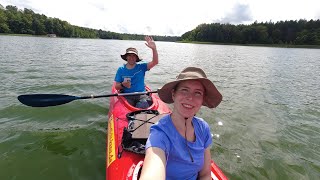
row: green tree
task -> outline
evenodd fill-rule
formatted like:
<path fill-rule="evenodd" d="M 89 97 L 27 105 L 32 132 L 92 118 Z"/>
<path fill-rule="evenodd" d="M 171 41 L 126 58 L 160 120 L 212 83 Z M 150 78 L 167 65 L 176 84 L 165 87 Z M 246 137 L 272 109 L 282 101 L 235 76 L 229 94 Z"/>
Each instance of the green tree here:
<path fill-rule="evenodd" d="M 45 28 L 47 33 L 50 34 L 55 34 L 54 29 L 54 23 L 52 18 L 48 18 L 47 20 L 46 18 L 45 24 Z"/>
<path fill-rule="evenodd" d="M 35 33 L 35 35 L 42 35 L 46 34 L 45 31 L 45 27 L 41 22 L 39 19 L 33 19 L 32 26 L 32 28 Z"/>
<path fill-rule="evenodd" d="M 2 8 L 0 8 L 0 33 L 10 33 L 10 30 L 8 25 L 7 24 L 7 18 L 4 10 L 3 9 L 2 5 L 0 4 Z"/>
<path fill-rule="evenodd" d="M 21 31 L 22 33 L 27 34 L 35 34 L 34 30 L 32 29 L 33 21 L 34 12 L 32 10 L 25 8 L 23 12 L 24 13 L 22 17 L 22 21 L 24 26 L 22 30 Z"/>
<path fill-rule="evenodd" d="M 257 37 L 256 41 L 257 43 L 266 44 L 268 43 L 268 36 L 267 27 L 263 25 L 259 25 L 255 26 L 255 28 L 257 33 Z"/>
<path fill-rule="evenodd" d="M 18 8 L 15 6 L 8 5 L 7 7 L 6 5 L 6 9 L 7 23 L 10 29 L 13 33 L 17 33 L 17 34 L 21 33 L 21 30 L 23 26 L 23 23 L 21 19 L 21 14 L 22 13 L 18 12 Z"/>

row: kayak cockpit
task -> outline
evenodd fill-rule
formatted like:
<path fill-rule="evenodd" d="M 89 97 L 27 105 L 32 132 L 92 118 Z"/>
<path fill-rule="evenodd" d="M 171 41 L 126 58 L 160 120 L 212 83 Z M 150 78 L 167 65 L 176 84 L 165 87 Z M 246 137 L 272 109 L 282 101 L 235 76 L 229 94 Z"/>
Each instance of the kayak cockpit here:
<path fill-rule="evenodd" d="M 128 126 L 124 128 L 123 133 L 122 140 L 121 144 L 123 149 L 132 152 L 139 154 L 145 154 L 145 145 L 148 137 L 150 133 L 150 129 L 151 125 L 157 123 L 165 114 L 161 114 L 156 110 L 137 110 L 139 111 L 134 111 L 129 113 L 126 115 L 128 122 Z"/>
<path fill-rule="evenodd" d="M 134 104 L 126 99 L 126 96 L 119 96 L 117 97 L 125 107 L 131 111 L 137 111 L 143 109 L 157 109 L 159 105 L 158 103 L 158 99 L 160 99 L 153 93 L 147 93 L 151 91 L 151 89 L 147 86 L 145 86 L 146 91 L 146 95 L 140 101 L 135 104 Z M 120 94 L 121 94 L 121 92 L 115 89 L 115 84 L 112 88 L 112 92 L 114 92 Z M 134 97 L 131 95 L 127 97 Z M 132 93 L 128 93 L 126 94 L 130 94 Z"/>

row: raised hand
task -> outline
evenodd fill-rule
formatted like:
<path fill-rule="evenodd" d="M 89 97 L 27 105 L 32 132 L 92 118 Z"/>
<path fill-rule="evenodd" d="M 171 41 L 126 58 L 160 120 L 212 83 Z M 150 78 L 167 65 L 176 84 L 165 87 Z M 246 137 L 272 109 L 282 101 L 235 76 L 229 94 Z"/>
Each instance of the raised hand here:
<path fill-rule="evenodd" d="M 152 49 L 155 50 L 156 49 L 156 45 L 152 37 L 150 36 L 145 36 L 145 38 L 146 44 L 145 42 L 146 46 L 147 46 Z"/>

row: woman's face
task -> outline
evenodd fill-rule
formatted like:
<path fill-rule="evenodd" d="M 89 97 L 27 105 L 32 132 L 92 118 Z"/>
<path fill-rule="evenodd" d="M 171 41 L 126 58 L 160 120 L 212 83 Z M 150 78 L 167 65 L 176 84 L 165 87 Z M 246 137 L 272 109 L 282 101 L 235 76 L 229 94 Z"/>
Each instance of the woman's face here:
<path fill-rule="evenodd" d="M 201 108 L 205 94 L 205 91 L 203 86 L 199 81 L 195 80 L 186 80 L 188 81 L 183 81 L 179 83 L 176 89 L 172 91 L 172 96 L 174 103 L 174 111 L 175 111 L 181 116 L 185 118 L 193 117 L 199 110 Z"/>

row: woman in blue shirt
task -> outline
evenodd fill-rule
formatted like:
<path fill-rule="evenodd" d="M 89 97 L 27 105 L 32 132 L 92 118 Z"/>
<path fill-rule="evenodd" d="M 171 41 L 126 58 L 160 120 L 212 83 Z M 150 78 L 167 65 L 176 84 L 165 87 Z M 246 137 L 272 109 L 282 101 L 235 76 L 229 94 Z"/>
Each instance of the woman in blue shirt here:
<path fill-rule="evenodd" d="M 210 168 L 211 158 L 210 148 L 212 143 L 210 128 L 206 121 L 195 116 L 202 105 L 212 108 L 217 107 L 222 100 L 222 96 L 211 81 L 207 79 L 206 75 L 202 69 L 194 67 L 188 67 L 180 73 L 175 81 L 165 84 L 158 92 L 160 99 L 167 103 L 173 103 L 173 109 L 172 113 L 164 117 L 156 124 L 151 127 L 149 137 L 146 144 L 146 154 L 140 180 L 149 179 L 211 179 L 211 172 Z"/>

